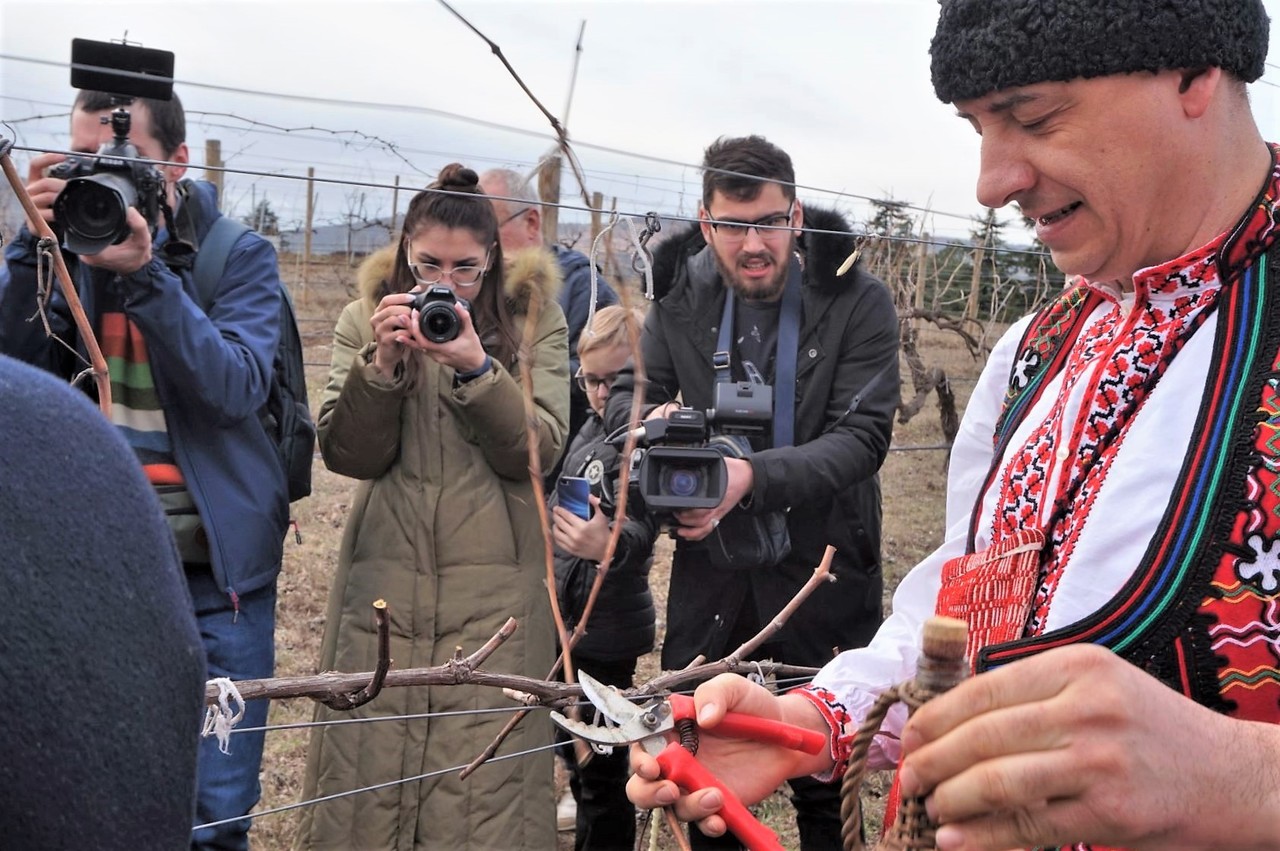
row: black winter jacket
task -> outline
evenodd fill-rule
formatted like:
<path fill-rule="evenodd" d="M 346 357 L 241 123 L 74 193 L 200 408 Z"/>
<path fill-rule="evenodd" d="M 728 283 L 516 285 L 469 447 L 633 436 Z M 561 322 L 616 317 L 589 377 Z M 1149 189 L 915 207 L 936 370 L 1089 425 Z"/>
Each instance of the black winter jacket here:
<path fill-rule="evenodd" d="M 700 653 L 714 660 L 735 648 L 726 646 L 741 614 L 762 623 L 779 611 L 810 576 L 829 543 L 838 549 L 832 570 L 838 582 L 817 589 L 764 652 L 779 662 L 819 666 L 830 660 L 833 650 L 865 645 L 881 622 L 882 577 L 880 570 L 881 503 L 877 473 L 886 456 L 899 392 L 898 365 L 899 335 L 895 308 L 886 286 L 856 265 L 840 278 L 835 273 L 856 245 L 843 216 L 828 210 L 805 208 L 805 227 L 842 234 L 806 233 L 798 247 L 804 259 L 803 315 L 798 348 L 795 394 L 795 445 L 759 451 L 750 457 L 755 483 L 748 511 L 787 510 L 792 552 L 781 564 L 738 570 L 715 570 L 706 561 L 704 544 L 679 542 L 673 562 L 662 667 L 681 668 Z M 669 401 L 679 392 L 685 405 L 704 410 L 713 405 L 713 359 L 725 292 L 712 256 L 696 226 L 664 240 L 654 251 L 655 302 L 647 317 L 641 342 L 648 383 L 646 405 Z M 635 377 L 627 368 L 615 384 L 606 409 L 606 424 L 613 428 L 627 422 Z M 855 412 L 847 412 L 855 395 L 861 399 Z"/>
<path fill-rule="evenodd" d="M 657 527 L 647 518 L 629 518 L 624 523 L 610 568 L 604 579 L 585 634 L 573 650 L 578 657 L 606 661 L 633 660 L 653 649 L 655 635 L 655 608 L 648 581 Z M 565 458 L 561 475 L 585 477 L 591 480 L 591 492 L 612 507 L 612 494 L 619 464 L 619 450 L 605 442 L 606 435 L 601 419 L 593 413 L 573 440 Z M 596 575 L 596 562 L 574 557 L 556 548 L 554 560 L 558 599 L 566 626 L 571 630 L 580 618 Z M 553 506 L 558 502 L 553 489 L 548 503 Z"/>

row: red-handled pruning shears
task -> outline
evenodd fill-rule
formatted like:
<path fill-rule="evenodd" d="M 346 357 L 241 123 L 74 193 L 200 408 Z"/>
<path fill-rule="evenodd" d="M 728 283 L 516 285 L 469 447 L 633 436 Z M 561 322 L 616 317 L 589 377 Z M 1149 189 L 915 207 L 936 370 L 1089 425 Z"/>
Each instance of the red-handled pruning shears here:
<path fill-rule="evenodd" d="M 721 791 L 724 804 L 720 811 L 730 831 L 751 851 L 784 851 L 776 835 L 753 816 L 735 795 L 695 758 L 697 747 L 696 711 L 692 697 L 677 694 L 652 698 L 646 703 L 636 704 L 612 688 L 606 687 L 579 671 L 579 680 L 585 696 L 616 727 L 598 726 L 575 721 L 555 712 L 550 713 L 554 722 L 571 733 L 596 744 L 617 747 L 637 742 L 658 761 L 663 776 L 689 792 L 714 787 Z M 729 712 L 715 729 L 720 736 L 750 739 L 815 754 L 827 747 L 828 740 L 825 734 L 757 716 Z M 678 736 L 678 740 L 669 740 L 668 734 Z"/>

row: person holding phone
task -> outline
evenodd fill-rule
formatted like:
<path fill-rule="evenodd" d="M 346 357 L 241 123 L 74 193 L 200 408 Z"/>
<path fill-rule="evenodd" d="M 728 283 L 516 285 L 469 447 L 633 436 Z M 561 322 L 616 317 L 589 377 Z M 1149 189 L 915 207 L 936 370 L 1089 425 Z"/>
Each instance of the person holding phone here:
<path fill-rule="evenodd" d="M 570 631 L 579 623 L 615 522 L 623 523 L 617 546 L 585 632 L 571 653 L 576 670 L 584 671 L 605 684 L 625 688 L 632 686 L 638 658 L 652 649 L 655 637 L 655 609 L 648 581 L 657 526 L 648 518 L 616 517 L 613 512 L 619 465 L 619 447 L 609 444 L 601 417 L 613 380 L 631 356 L 630 339 L 638 334 L 644 318 L 639 310 L 613 305 L 597 311 L 578 341 L 579 366 L 575 379 L 589 401 L 591 413 L 566 452 L 555 496 L 551 497 L 556 583 L 561 612 Z M 635 809 L 626 796 L 627 754 L 621 748 L 608 755 L 596 754 L 582 767 L 569 754 L 570 789 L 576 804 L 575 849 L 630 849 L 635 841 Z M 589 517 L 584 519 L 568 509 L 566 498 L 582 479 L 587 482 Z"/>

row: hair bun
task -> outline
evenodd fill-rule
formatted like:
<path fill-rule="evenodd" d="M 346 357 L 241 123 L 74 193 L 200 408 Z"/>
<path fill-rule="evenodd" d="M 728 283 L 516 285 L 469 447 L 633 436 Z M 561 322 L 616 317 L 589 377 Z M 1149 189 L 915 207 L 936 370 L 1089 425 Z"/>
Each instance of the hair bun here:
<path fill-rule="evenodd" d="M 438 188 L 451 191 L 478 192 L 479 184 L 479 177 L 476 171 L 457 162 L 446 165 L 440 172 L 436 182 Z"/>

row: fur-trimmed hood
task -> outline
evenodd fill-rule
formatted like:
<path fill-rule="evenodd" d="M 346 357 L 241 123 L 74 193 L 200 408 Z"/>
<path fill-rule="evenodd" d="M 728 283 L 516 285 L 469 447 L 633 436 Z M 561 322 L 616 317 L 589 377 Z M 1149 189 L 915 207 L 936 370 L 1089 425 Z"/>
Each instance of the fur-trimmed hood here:
<path fill-rule="evenodd" d="M 836 271 L 855 249 L 856 240 L 846 219 L 842 214 L 827 208 L 804 206 L 804 228 L 820 231 L 837 231 L 841 233 L 818 233 L 806 231 L 800 235 L 799 246 L 806 259 L 806 284 L 822 288 L 841 285 L 841 281 L 852 281 L 857 263 L 841 278 L 836 278 Z M 686 260 L 701 251 L 706 244 L 697 223 L 690 223 L 677 230 L 654 248 L 654 297 L 659 300 L 679 284 L 688 280 L 685 270 Z"/>
<path fill-rule="evenodd" d="M 544 304 L 558 299 L 563 280 L 560 267 L 553 252 L 541 247 L 533 247 L 505 256 L 504 286 L 508 308 L 515 315 L 525 314 L 533 291 L 539 291 Z M 386 295 L 392 291 L 389 285 L 397 247 L 397 243 L 392 243 L 367 256 L 357 269 L 357 282 L 360 295 L 374 306 Z"/>

